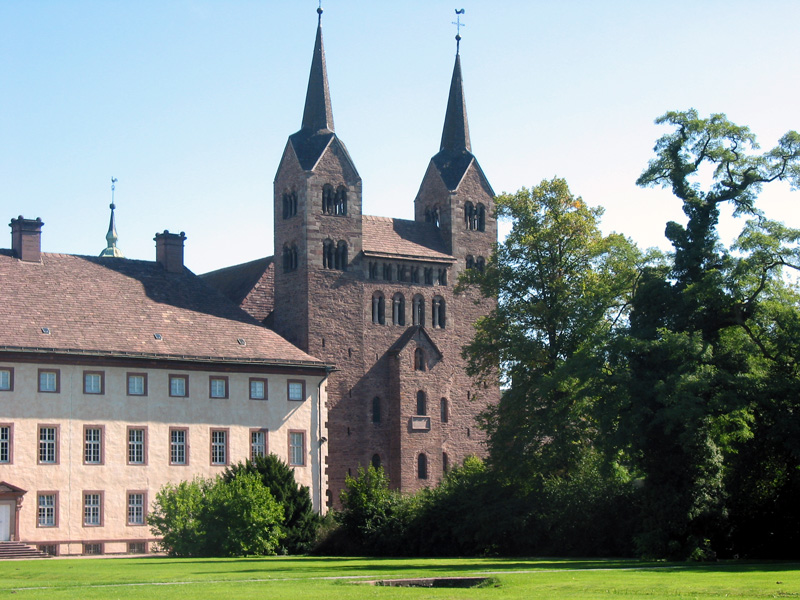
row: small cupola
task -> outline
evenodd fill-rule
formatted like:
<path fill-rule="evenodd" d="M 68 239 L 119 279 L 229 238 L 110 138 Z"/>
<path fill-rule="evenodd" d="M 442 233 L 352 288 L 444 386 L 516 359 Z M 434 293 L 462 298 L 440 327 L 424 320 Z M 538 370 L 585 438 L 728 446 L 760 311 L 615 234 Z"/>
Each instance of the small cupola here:
<path fill-rule="evenodd" d="M 40 218 L 35 219 L 26 219 L 21 215 L 17 218 L 11 220 L 10 225 L 12 232 L 12 249 L 16 257 L 25 262 L 41 262 L 41 229 L 44 224 Z"/>
<path fill-rule="evenodd" d="M 116 246 L 118 238 L 115 225 L 115 205 L 114 198 L 115 184 L 118 180 L 112 176 L 111 181 L 111 203 L 109 206 L 111 212 L 109 226 L 106 236 L 107 245 L 105 249 L 100 253 L 100 257 L 113 257 L 124 258 L 122 251 Z"/>

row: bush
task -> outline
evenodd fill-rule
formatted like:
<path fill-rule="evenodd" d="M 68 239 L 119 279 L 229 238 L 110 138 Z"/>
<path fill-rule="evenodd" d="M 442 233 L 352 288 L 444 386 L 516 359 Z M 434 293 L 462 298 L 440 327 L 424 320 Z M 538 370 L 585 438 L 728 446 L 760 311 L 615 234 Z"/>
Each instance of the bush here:
<path fill-rule="evenodd" d="M 226 482 L 231 482 L 245 474 L 251 474 L 258 477 L 263 485 L 268 488 L 275 500 L 283 506 L 282 527 L 285 535 L 277 552 L 283 554 L 301 554 L 309 551 L 317 536 L 317 531 L 320 525 L 320 517 L 314 510 L 308 487 L 297 484 L 294 477 L 294 470 L 273 453 L 234 465 L 226 469 L 222 476 Z"/>
<path fill-rule="evenodd" d="M 281 528 L 283 509 L 256 475 L 243 474 L 232 481 L 227 482 L 221 478 L 207 480 L 200 478 L 176 484 L 167 484 L 157 493 L 152 512 L 148 516 L 148 522 L 154 535 L 161 537 L 160 547 L 171 556 L 187 557 L 210 556 L 233 556 L 273 554 L 284 534 Z"/>

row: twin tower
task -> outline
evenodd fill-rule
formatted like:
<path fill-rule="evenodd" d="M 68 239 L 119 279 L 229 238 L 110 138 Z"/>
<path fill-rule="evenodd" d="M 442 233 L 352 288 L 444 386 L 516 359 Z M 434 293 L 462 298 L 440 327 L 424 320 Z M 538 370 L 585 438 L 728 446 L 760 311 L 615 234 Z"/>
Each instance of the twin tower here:
<path fill-rule="evenodd" d="M 241 303 L 272 307 L 264 322 L 292 343 L 335 368 L 328 380 L 328 463 L 326 467 L 330 502 L 336 504 L 347 474 L 355 476 L 359 466 L 384 466 L 393 487 L 409 492 L 437 482 L 447 470 L 471 454 L 483 455 L 484 434 L 476 426 L 475 416 L 499 398 L 499 388 L 478 388 L 466 374 L 460 349 L 473 338 L 473 323 L 495 306 L 472 289 L 456 295 L 453 290 L 464 269 L 482 269 L 497 239 L 493 191 L 471 150 L 459 54 L 455 60 L 439 152 L 432 157 L 416 197 L 413 220 L 367 216 L 362 213 L 362 182 L 352 158 L 334 129 L 320 14 L 301 128 L 289 137 L 274 182 L 274 257 L 264 260 L 265 275 Z"/>

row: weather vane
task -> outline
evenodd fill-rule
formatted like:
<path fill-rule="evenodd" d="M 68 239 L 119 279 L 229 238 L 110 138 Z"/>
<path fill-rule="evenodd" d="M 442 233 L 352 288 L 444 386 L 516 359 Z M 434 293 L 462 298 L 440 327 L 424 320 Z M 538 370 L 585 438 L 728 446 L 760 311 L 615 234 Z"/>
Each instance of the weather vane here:
<path fill-rule="evenodd" d="M 115 184 L 118 180 L 118 179 L 112 176 L 111 179 L 111 188 L 112 196 L 110 208 L 113 210 L 115 207 L 114 198 Z"/>
<path fill-rule="evenodd" d="M 457 16 L 457 21 L 451 23 L 457 26 L 457 34 L 455 38 L 457 42 L 457 54 L 459 53 L 461 36 L 460 35 L 460 28 L 466 24 L 461 23 L 461 15 L 465 14 L 465 9 L 463 8 L 461 9 L 454 9 Z"/>

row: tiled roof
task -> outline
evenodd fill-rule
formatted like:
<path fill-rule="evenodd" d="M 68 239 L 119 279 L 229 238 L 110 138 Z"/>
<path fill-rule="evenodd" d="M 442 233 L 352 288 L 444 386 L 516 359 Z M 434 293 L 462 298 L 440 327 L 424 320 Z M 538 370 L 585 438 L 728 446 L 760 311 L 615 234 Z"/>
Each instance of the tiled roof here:
<path fill-rule="evenodd" d="M 403 258 L 428 260 L 438 262 L 454 262 L 454 258 L 446 252 L 444 243 L 438 228 L 432 223 L 372 216 L 362 216 L 363 248 L 364 254 L 392 258 Z"/>
<path fill-rule="evenodd" d="M 273 261 L 273 257 L 269 256 L 244 263 L 235 265 L 199 275 L 199 277 L 220 291 L 233 302 L 240 305 L 260 279 Z"/>
<path fill-rule="evenodd" d="M 9 250 L 0 250 L 0 284 L 2 290 L 0 340 L 0 350 L 19 350 L 202 360 L 322 366 L 321 362 L 300 350 L 272 331 L 260 325 L 245 312 L 187 269 L 179 273 L 167 273 L 158 263 L 126 259 L 43 253 L 41 263 L 29 263 L 18 260 Z M 49 336 L 41 332 L 44 327 L 49 328 Z M 245 340 L 245 345 L 238 344 L 238 338 Z M 158 341 L 153 334 L 160 334 L 162 339 Z"/>

